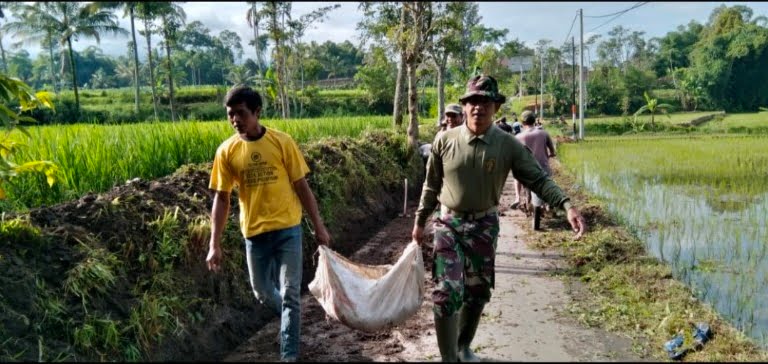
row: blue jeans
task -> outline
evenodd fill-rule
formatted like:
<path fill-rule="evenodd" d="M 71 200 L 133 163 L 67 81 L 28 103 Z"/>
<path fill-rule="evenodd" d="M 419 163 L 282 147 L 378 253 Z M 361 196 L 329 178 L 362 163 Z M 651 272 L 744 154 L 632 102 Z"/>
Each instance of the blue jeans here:
<path fill-rule="evenodd" d="M 281 318 L 280 337 L 281 360 L 298 359 L 299 354 L 301 305 L 300 292 L 302 273 L 302 230 L 300 224 L 289 228 L 259 234 L 245 239 L 247 264 L 252 288 L 257 300 Z"/>

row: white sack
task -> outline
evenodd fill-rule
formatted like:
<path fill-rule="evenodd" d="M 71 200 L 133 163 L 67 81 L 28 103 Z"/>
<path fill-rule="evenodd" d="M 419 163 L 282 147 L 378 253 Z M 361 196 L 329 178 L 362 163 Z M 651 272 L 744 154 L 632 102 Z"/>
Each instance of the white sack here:
<path fill-rule="evenodd" d="M 415 241 L 410 243 L 394 265 L 380 265 L 376 266 L 354 263 L 323 245 L 319 246 L 319 259 L 314 279 L 309 284 L 309 289 L 328 315 L 346 325 L 363 331 L 372 332 L 391 324 L 396 325 L 403 322 L 418 311 L 423 300 L 425 271 L 420 247 Z"/>

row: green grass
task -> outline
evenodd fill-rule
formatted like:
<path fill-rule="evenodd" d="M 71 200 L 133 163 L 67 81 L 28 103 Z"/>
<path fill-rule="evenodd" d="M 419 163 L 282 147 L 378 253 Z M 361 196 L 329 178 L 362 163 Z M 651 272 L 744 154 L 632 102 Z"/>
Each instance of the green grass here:
<path fill-rule="evenodd" d="M 23 175 L 13 180 L 7 187 L 8 198 L 0 205 L 5 211 L 55 203 L 78 197 L 88 192 L 101 192 L 132 178 L 155 179 L 169 174 L 184 164 L 211 161 L 216 149 L 221 142 L 234 133 L 228 122 L 205 122 L 187 121 L 174 123 L 142 123 L 123 125 L 95 125 L 79 124 L 64 126 L 45 126 L 29 128 L 31 140 L 16 131 L 11 137 L 29 144 L 13 156 L 13 161 L 38 160 L 52 161 L 61 167 L 60 181 L 50 189 L 40 175 Z M 390 128 L 390 117 L 377 117 L 352 117 L 282 120 L 264 120 L 262 124 L 290 134 L 299 144 L 332 136 L 358 137 L 365 129 Z"/>
<path fill-rule="evenodd" d="M 728 133 L 749 132 L 758 133 L 768 133 L 768 112 L 762 111 L 764 112 L 750 113 L 744 113 L 726 114 L 725 117 L 720 120 L 714 120 L 701 126 L 701 130 L 713 133 L 721 132 Z"/>
<path fill-rule="evenodd" d="M 703 112 L 675 112 L 667 114 L 657 113 L 654 120 L 656 123 L 673 124 L 680 124 L 687 123 L 699 117 L 713 114 L 718 112 L 712 111 L 705 111 Z M 599 116 L 595 117 L 585 117 L 585 125 L 587 121 L 590 125 L 595 124 L 620 124 L 624 122 L 624 117 L 620 116 Z M 646 113 L 638 116 L 638 120 L 644 122 L 649 123 L 651 119 L 650 114 Z M 633 119 L 634 117 L 630 115 L 628 119 Z"/>

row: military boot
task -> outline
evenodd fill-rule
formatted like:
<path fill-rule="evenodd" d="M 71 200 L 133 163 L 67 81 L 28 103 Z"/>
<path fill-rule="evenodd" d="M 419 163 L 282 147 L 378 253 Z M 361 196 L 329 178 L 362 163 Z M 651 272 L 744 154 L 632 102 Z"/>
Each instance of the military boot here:
<path fill-rule="evenodd" d="M 457 348 L 458 326 L 458 319 L 456 314 L 446 317 L 439 317 L 436 313 L 434 317 L 436 334 L 438 345 L 443 362 L 457 362 Z"/>
<path fill-rule="evenodd" d="M 477 362 L 482 361 L 473 352 L 470 347 L 472 341 L 475 335 L 481 316 L 485 304 L 477 305 L 471 305 L 465 303 L 459 311 L 459 331 L 460 329 L 458 340 L 458 359 L 462 362 Z"/>

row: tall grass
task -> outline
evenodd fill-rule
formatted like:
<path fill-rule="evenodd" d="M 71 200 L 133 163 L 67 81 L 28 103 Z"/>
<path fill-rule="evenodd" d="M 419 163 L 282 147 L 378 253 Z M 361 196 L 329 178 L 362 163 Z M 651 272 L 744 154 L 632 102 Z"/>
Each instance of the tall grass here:
<path fill-rule="evenodd" d="M 669 263 L 678 279 L 688 284 L 697 295 L 711 305 L 725 318 L 765 347 L 768 346 L 768 311 L 762 301 L 768 294 L 768 258 L 765 244 L 768 238 L 768 136 L 702 136 L 683 138 L 652 138 L 648 137 L 596 138 L 577 145 L 567 144 L 561 146 L 559 155 L 564 164 L 575 174 L 586 189 L 608 202 L 608 208 L 620 217 L 644 241 L 649 252 Z"/>
<path fill-rule="evenodd" d="M 188 121 L 173 123 L 147 123 L 120 125 L 94 125 L 44 126 L 30 128 L 31 140 L 20 133 L 12 134 L 13 138 L 30 144 L 14 156 L 14 161 L 39 160 L 48 160 L 60 165 L 62 172 L 60 183 L 50 189 L 40 175 L 30 175 L 19 177 L 7 186 L 8 199 L 1 202 L 2 211 L 15 210 L 55 203 L 75 198 L 89 192 L 101 192 L 135 177 L 150 179 L 168 175 L 182 165 L 211 161 L 219 144 L 234 133 L 228 122 L 204 122 Z M 264 125 L 290 134 L 299 144 L 328 136 L 345 136 L 356 137 L 367 128 L 383 128 L 390 127 L 390 117 L 348 117 L 341 118 L 300 119 L 294 120 L 263 120 Z"/>

